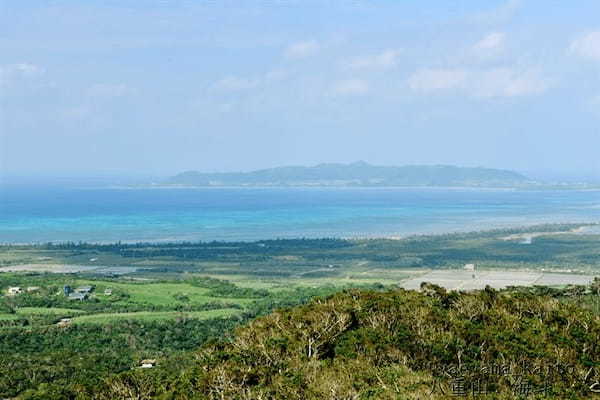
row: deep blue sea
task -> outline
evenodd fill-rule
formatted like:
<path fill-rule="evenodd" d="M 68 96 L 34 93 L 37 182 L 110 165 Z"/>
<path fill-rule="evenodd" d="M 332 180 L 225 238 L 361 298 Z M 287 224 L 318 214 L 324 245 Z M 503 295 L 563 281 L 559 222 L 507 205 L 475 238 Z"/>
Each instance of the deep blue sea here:
<path fill-rule="evenodd" d="M 600 222 L 600 191 L 524 191 L 502 190 L 398 188 L 282 188 L 130 189 L 33 187 L 10 186 L 0 188 L 0 243 L 17 243 L 59 241 L 80 241 L 109 242 L 113 241 L 250 240 L 271 238 L 314 237 L 376 237 L 477 230 L 555 222 Z"/>

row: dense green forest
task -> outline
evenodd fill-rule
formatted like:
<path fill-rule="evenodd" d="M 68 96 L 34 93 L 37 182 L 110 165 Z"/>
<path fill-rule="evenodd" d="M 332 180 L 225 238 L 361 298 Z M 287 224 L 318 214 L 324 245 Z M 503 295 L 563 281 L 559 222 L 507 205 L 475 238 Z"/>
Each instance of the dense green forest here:
<path fill-rule="evenodd" d="M 590 287 L 582 289 L 576 298 L 573 291 L 543 288 L 523 288 L 500 291 L 490 289 L 469 293 L 448 292 L 440 287 L 424 283 L 422 292 L 398 290 L 380 292 L 354 289 L 314 300 L 306 305 L 278 310 L 237 328 L 231 337 L 214 339 L 192 352 L 176 354 L 152 370 L 135 369 L 100 380 L 84 379 L 81 384 L 70 383 L 41 385 L 34 391 L 27 392 L 22 398 L 52 398 L 219 399 L 439 399 L 462 397 L 480 397 L 501 399 L 534 398 L 591 399 L 600 391 L 600 314 L 590 306 L 590 299 L 599 295 L 600 279 Z"/>

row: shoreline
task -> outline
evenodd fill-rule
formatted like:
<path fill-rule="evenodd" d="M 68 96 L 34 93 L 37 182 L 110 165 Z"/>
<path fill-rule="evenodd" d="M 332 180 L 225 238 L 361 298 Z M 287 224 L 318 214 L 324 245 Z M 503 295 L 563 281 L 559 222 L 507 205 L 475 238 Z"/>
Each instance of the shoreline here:
<path fill-rule="evenodd" d="M 115 240 L 81 241 L 83 243 L 93 245 L 113 245 L 119 243 L 126 245 L 146 244 L 151 245 L 165 245 L 183 243 L 208 243 L 213 241 L 223 243 L 249 243 L 273 240 L 296 240 L 301 239 L 312 240 L 327 239 L 353 241 L 370 240 L 404 240 L 417 237 L 430 237 L 450 235 L 489 234 L 496 233 L 500 234 L 504 231 L 516 231 L 498 239 L 507 241 L 523 239 L 530 236 L 533 238 L 546 235 L 573 234 L 585 234 L 586 228 L 600 227 L 600 221 L 592 222 L 554 221 L 556 222 L 533 222 L 529 224 L 524 224 L 490 227 L 478 230 L 454 230 L 430 232 L 382 235 L 369 235 L 359 234 L 350 236 L 286 237 L 259 238 L 243 240 L 217 240 L 213 239 L 201 240 L 191 240 L 171 238 L 166 238 L 149 240 L 139 239 Z M 0 242 L 0 247 L 12 247 L 42 246 L 49 243 L 53 245 L 61 245 L 81 242 L 77 240 L 54 240 L 52 241 L 22 242 Z M 573 226 L 565 231 L 553 231 L 555 230 L 533 232 L 525 231 L 537 228 L 566 226 Z M 597 233 L 593 232 L 588 234 L 595 235 L 600 235 L 600 228 Z"/>
<path fill-rule="evenodd" d="M 186 189 L 190 190 L 195 189 L 333 189 L 337 190 L 354 189 L 384 189 L 382 190 L 399 189 L 413 190 L 420 189 L 459 190 L 513 191 L 600 191 L 600 185 L 554 185 L 550 184 L 546 185 L 502 186 L 446 186 L 424 185 L 406 185 L 390 186 L 384 185 L 380 186 L 376 185 L 287 185 L 203 185 L 163 184 L 141 184 L 139 185 L 110 185 L 97 187 L 85 188 L 90 190 L 99 189 L 128 190 L 145 189 Z"/>

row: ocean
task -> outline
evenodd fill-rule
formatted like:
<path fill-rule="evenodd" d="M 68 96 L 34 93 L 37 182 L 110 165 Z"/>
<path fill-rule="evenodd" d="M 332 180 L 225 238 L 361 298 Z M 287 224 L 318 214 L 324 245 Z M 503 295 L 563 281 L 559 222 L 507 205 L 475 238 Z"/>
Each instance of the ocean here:
<path fill-rule="evenodd" d="M 473 231 L 547 223 L 568 222 L 600 222 L 600 191 L 552 190 L 537 191 L 448 188 L 117 188 L 84 188 L 0 186 L 0 243 L 30 243 L 76 241 L 100 242 L 250 240 L 281 238 L 350 237 L 401 237 L 406 235 Z"/>

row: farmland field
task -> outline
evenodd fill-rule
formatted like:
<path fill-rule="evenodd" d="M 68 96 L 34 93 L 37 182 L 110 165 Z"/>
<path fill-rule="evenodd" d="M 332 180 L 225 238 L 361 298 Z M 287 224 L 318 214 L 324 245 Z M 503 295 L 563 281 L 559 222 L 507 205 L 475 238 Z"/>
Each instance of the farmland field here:
<path fill-rule="evenodd" d="M 122 313 L 103 313 L 80 316 L 76 317 L 72 320 L 74 324 L 91 324 L 89 323 L 104 324 L 114 322 L 121 320 L 151 321 L 175 319 L 196 319 L 203 320 L 217 318 L 228 318 L 240 313 L 239 309 L 220 309 L 216 310 L 189 312 L 144 312 Z"/>
<path fill-rule="evenodd" d="M 22 316 L 31 315 L 42 315 L 46 314 L 53 315 L 74 315 L 83 313 L 85 311 L 74 309 L 63 308 L 43 307 L 20 307 L 15 310 L 17 316 L 22 315 Z"/>
<path fill-rule="evenodd" d="M 17 315 L 13 314 L 9 314 L 3 313 L 4 314 L 0 314 L 0 321 L 10 321 L 17 320 L 19 317 Z"/>
<path fill-rule="evenodd" d="M 122 291 L 128 294 L 127 303 L 134 303 L 150 305 L 171 306 L 187 303 L 199 305 L 217 301 L 227 303 L 233 303 L 241 305 L 246 304 L 252 300 L 241 298 L 215 297 L 210 295 L 211 291 L 207 288 L 193 286 L 182 282 L 170 283 L 165 282 L 157 283 L 140 282 L 136 283 L 132 282 L 110 282 L 99 280 L 93 282 L 101 292 L 105 288 Z M 77 285 L 82 286 L 90 283 L 90 281 L 82 280 L 76 280 Z M 108 298 L 100 294 L 99 297 Z"/>

